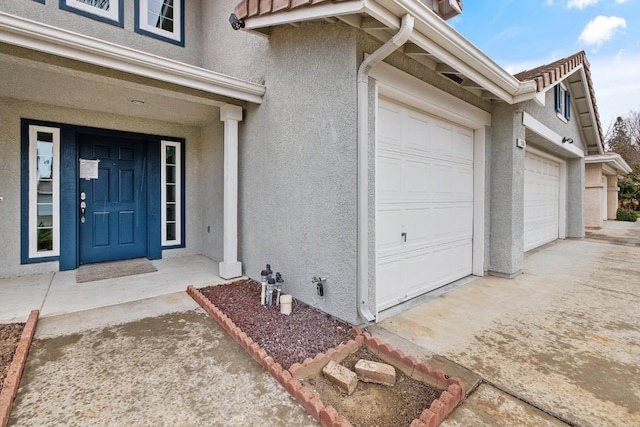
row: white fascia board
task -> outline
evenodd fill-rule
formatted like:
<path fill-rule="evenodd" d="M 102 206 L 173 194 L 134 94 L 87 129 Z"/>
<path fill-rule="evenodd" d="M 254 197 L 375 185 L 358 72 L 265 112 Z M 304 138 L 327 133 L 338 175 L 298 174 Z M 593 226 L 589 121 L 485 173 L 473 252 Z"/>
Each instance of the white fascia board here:
<path fill-rule="evenodd" d="M 567 156 L 585 158 L 584 154 L 582 150 L 572 144 L 562 142 L 562 136 L 556 133 L 556 132 L 549 128 L 529 114 L 525 112 L 523 114 L 523 125 L 528 129 L 552 143 L 567 153 Z"/>
<path fill-rule="evenodd" d="M 12 15 L 0 12 L 0 41 L 19 46 L 96 65 L 204 91 L 209 93 L 258 104 L 262 103 L 262 98 L 266 90 L 265 86 L 257 84 L 141 51 L 108 42 Z"/>
<path fill-rule="evenodd" d="M 339 3 L 326 3 L 309 7 L 302 7 L 294 9 L 289 9 L 262 16 L 254 16 L 246 19 L 244 30 L 255 30 L 280 25 L 339 16 L 360 13 L 364 11 L 364 1 L 348 1 Z"/>
<path fill-rule="evenodd" d="M 610 154 L 594 155 L 585 157 L 585 163 L 597 163 L 608 164 L 615 168 L 616 171 L 621 174 L 627 174 L 633 171 L 632 169 L 627 163 L 620 155 L 616 153 L 617 154 Z"/>

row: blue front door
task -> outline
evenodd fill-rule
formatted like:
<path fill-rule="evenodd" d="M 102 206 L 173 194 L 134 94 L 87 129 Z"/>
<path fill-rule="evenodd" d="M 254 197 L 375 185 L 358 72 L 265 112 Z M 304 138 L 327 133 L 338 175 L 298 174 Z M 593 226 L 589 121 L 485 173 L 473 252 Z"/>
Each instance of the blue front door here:
<path fill-rule="evenodd" d="M 79 178 L 79 191 L 77 201 L 80 212 L 79 238 L 79 260 L 80 264 L 140 257 L 147 257 L 147 229 L 146 146 L 144 142 L 124 138 L 93 135 L 79 135 L 79 158 L 87 160 L 98 160 L 98 179 Z"/>

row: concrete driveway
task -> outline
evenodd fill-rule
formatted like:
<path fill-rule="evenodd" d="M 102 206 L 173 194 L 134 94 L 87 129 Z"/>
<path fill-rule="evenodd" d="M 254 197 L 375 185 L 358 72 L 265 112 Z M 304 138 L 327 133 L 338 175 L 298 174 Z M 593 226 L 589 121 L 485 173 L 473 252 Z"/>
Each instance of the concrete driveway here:
<path fill-rule="evenodd" d="M 418 346 L 427 353 L 438 354 L 480 375 L 484 381 L 443 425 L 449 426 L 542 425 L 610 426 L 640 425 L 640 246 L 640 223 L 608 222 L 592 239 L 560 241 L 527 255 L 523 274 L 512 280 L 484 276 L 436 297 L 428 297 L 410 309 L 380 322 L 376 333 L 384 335 L 396 334 Z"/>

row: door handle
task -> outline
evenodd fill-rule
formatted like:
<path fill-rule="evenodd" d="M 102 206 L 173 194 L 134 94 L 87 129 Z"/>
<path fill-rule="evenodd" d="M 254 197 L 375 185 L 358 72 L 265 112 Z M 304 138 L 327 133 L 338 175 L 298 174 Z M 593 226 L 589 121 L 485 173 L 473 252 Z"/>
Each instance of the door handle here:
<path fill-rule="evenodd" d="M 405 242 L 406 244 L 407 238 L 407 234 L 406 232 L 402 232 L 401 235 L 402 239 L 403 237 L 403 242 Z"/>
<path fill-rule="evenodd" d="M 80 222 L 85 224 L 86 201 L 82 201 L 80 204 Z"/>

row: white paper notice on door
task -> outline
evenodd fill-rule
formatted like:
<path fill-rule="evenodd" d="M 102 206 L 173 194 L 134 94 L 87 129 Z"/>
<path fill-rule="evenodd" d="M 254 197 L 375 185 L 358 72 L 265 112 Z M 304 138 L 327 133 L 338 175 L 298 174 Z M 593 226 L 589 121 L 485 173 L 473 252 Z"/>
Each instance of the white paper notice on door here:
<path fill-rule="evenodd" d="M 98 168 L 99 160 L 79 159 L 80 163 L 80 179 L 84 179 L 88 180 L 93 179 L 98 179 Z"/>

